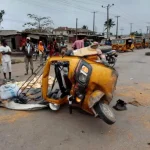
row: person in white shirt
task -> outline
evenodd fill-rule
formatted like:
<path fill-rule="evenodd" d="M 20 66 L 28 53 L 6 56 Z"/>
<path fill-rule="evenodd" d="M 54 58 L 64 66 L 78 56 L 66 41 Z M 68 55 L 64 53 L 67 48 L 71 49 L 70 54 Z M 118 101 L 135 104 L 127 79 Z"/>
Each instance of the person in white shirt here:
<path fill-rule="evenodd" d="M 9 46 L 7 46 L 7 44 L 5 40 L 2 40 L 1 43 L 2 45 L 0 47 L 0 53 L 2 53 L 2 68 L 4 75 L 4 79 L 6 80 L 7 79 L 6 74 L 8 71 L 9 73 L 9 80 L 13 80 L 11 78 L 12 67 L 11 66 L 11 59 L 10 54 L 11 56 L 11 50 Z"/>

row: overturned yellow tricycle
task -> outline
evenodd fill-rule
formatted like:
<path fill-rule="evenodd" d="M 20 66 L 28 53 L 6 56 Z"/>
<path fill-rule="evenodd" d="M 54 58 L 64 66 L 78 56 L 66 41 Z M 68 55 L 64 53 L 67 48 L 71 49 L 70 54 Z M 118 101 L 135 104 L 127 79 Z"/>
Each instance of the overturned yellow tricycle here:
<path fill-rule="evenodd" d="M 96 62 L 88 59 L 89 55 L 87 55 L 84 51 L 84 55 L 82 52 L 77 56 L 54 56 L 48 59 L 44 70 L 42 84 L 42 88 L 43 98 L 48 102 L 51 109 L 54 110 L 59 110 L 60 106 L 68 102 L 70 113 L 72 113 L 72 109 L 77 108 L 81 109 L 88 113 L 100 118 L 108 124 L 112 124 L 116 122 L 115 116 L 112 110 L 109 105 L 113 98 L 113 94 L 116 86 L 118 75 L 117 71 L 115 69 L 108 67 L 101 63 Z M 51 65 L 53 65 L 59 89 L 50 90 L 49 92 L 48 81 L 48 77 L 52 68 Z M 90 52 L 90 56 L 95 56 L 98 54 Z M 55 87 L 53 83 L 53 87 Z"/>

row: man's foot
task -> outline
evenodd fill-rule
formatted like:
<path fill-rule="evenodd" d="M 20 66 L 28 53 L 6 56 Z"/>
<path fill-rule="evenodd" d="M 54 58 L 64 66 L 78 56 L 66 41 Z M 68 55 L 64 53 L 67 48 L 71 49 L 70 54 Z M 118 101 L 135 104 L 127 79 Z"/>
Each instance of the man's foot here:
<path fill-rule="evenodd" d="M 7 83 L 7 79 L 4 79 L 3 82 L 3 84 L 6 84 Z"/>
<path fill-rule="evenodd" d="M 36 75 L 36 73 L 32 70 L 31 69 L 32 75 Z"/>
<path fill-rule="evenodd" d="M 16 80 L 12 79 L 9 79 L 8 82 L 14 82 Z"/>

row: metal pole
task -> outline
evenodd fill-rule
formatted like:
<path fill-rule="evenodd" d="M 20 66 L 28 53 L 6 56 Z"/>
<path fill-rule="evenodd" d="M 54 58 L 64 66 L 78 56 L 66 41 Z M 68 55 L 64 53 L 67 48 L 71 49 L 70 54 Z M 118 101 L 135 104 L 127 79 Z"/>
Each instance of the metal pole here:
<path fill-rule="evenodd" d="M 146 26 L 147 28 L 147 34 L 148 36 L 149 26 Z"/>
<path fill-rule="evenodd" d="M 109 5 L 108 3 L 107 10 L 107 39 L 109 39 Z"/>
<path fill-rule="evenodd" d="M 109 39 L 109 34 L 110 36 L 109 29 L 110 31 L 109 26 L 109 8 L 115 5 L 113 4 L 110 5 L 109 3 L 107 6 L 102 6 L 102 8 L 107 8 L 107 39 Z"/>
<path fill-rule="evenodd" d="M 121 16 L 115 16 L 117 17 L 117 21 L 116 30 L 116 40 L 118 37 L 118 18 Z"/>
<path fill-rule="evenodd" d="M 132 32 L 132 24 L 134 23 L 130 23 L 130 35 Z"/>
<path fill-rule="evenodd" d="M 94 35 L 95 27 L 95 12 L 93 12 L 93 33 Z"/>
<path fill-rule="evenodd" d="M 125 29 L 121 28 L 120 31 L 121 29 L 121 35 L 123 35 L 123 30 Z"/>
<path fill-rule="evenodd" d="M 78 18 L 76 18 L 76 41 L 78 39 L 77 36 L 77 32 L 78 22 Z"/>
<path fill-rule="evenodd" d="M 93 35 L 95 32 L 95 14 L 98 12 L 96 11 L 92 12 L 93 14 Z"/>

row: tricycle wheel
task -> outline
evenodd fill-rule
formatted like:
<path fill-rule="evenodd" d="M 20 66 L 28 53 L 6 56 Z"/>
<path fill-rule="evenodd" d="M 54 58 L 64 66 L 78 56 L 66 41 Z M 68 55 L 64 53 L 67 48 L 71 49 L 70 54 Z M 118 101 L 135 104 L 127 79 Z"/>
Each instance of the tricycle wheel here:
<path fill-rule="evenodd" d="M 58 111 L 60 109 L 60 105 L 56 104 L 49 103 L 49 105 L 50 109 L 54 111 Z M 56 99 L 57 98 L 57 94 L 54 93 L 51 97 L 52 98 Z"/>
<path fill-rule="evenodd" d="M 116 122 L 116 118 L 112 110 L 109 106 L 110 105 L 108 105 L 104 103 L 101 102 L 97 103 L 94 107 L 94 108 L 96 112 L 103 121 L 110 125 L 114 124 Z"/>

